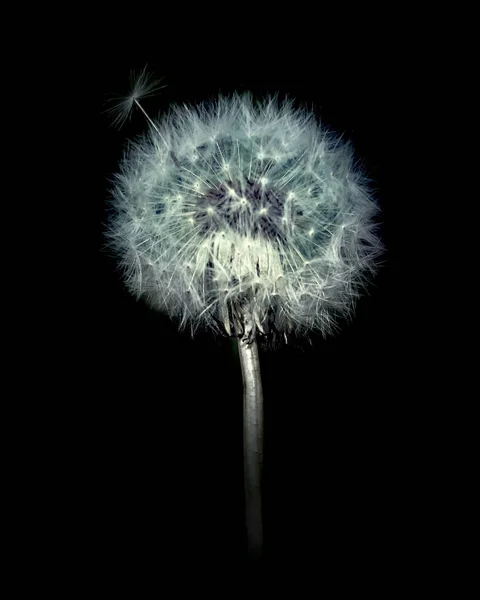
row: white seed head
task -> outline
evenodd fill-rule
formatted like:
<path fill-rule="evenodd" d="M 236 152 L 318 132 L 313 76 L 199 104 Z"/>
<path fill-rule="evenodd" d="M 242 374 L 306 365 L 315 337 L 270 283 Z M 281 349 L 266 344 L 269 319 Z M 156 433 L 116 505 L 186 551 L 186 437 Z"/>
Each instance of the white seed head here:
<path fill-rule="evenodd" d="M 324 131 L 313 115 L 287 101 L 279 103 L 275 97 L 256 104 L 248 94 L 220 98 L 214 103 L 174 108 L 131 148 L 120 169 L 113 192 L 114 215 L 107 235 L 125 270 L 125 282 L 132 292 L 147 299 L 151 305 L 177 320 L 181 328 L 204 326 L 233 335 L 252 337 L 258 333 L 303 333 L 314 328 L 324 334 L 332 332 L 338 317 L 349 315 L 368 275 L 375 271 L 382 248 L 373 220 L 378 210 L 359 170 L 354 168 L 351 147 Z"/>

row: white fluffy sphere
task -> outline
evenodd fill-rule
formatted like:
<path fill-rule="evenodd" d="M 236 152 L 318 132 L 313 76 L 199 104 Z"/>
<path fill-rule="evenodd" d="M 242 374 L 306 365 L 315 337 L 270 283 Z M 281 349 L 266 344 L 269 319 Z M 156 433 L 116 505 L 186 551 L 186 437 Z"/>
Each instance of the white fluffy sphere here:
<path fill-rule="evenodd" d="M 204 326 L 249 338 L 259 333 L 301 333 L 313 329 L 326 334 L 332 332 L 339 317 L 348 315 L 368 275 L 374 272 L 382 249 L 373 220 L 378 210 L 359 170 L 354 167 L 351 147 L 325 131 L 312 113 L 272 98 L 256 104 L 248 94 L 226 97 L 194 107 L 177 107 L 155 124 L 143 138 L 131 147 L 117 176 L 113 193 L 114 216 L 110 224 L 109 239 L 125 270 L 125 281 L 130 290 L 179 322 L 180 328 Z"/>

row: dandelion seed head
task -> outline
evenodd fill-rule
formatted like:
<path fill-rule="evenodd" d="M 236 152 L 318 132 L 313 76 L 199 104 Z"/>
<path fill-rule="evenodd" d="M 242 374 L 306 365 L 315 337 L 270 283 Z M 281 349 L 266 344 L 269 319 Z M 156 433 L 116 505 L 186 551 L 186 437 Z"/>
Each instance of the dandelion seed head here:
<path fill-rule="evenodd" d="M 125 282 L 131 291 L 194 332 L 201 325 L 230 335 L 253 336 L 274 331 L 282 335 L 314 329 L 325 335 L 334 331 L 338 318 L 349 315 L 364 284 L 377 268 L 382 246 L 376 231 L 375 217 L 378 210 L 360 171 L 354 167 L 351 147 L 325 131 L 312 113 L 271 97 L 258 104 L 247 94 L 219 98 L 216 102 L 172 108 L 131 150 L 121 166 L 113 192 L 114 215 L 107 235 L 125 270 Z"/>

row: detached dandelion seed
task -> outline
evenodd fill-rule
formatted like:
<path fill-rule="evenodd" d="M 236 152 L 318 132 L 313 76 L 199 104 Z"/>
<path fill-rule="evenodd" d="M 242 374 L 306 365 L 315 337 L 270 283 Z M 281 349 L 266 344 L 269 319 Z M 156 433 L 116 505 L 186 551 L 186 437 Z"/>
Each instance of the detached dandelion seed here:
<path fill-rule="evenodd" d="M 130 117 L 133 109 L 136 105 L 143 113 L 149 122 L 150 120 L 140 103 L 140 100 L 156 95 L 160 89 L 167 87 L 164 85 L 160 85 L 162 80 L 153 80 L 147 72 L 146 67 L 139 73 L 131 72 L 130 77 L 130 91 L 128 95 L 124 96 L 116 96 L 110 100 L 115 104 L 106 111 L 111 115 L 113 126 L 121 127 Z"/>
<path fill-rule="evenodd" d="M 313 114 L 273 95 L 257 104 L 249 94 L 236 94 L 196 106 L 174 107 L 155 124 L 142 108 L 139 100 L 157 89 L 143 72 L 133 85 L 132 94 L 118 105 L 113 116 L 122 123 L 136 104 L 144 113 L 150 125 L 148 132 L 131 148 L 116 177 L 112 201 L 114 212 L 108 233 L 109 242 L 124 269 L 124 280 L 131 292 L 176 321 L 181 329 L 188 327 L 193 335 L 200 327 L 237 338 L 244 384 L 244 445 L 247 536 L 252 555 L 261 554 L 263 542 L 260 487 L 263 430 L 262 395 L 257 339 L 275 336 L 287 339 L 290 334 L 305 335 L 314 330 L 326 336 L 335 332 L 340 318 L 350 316 L 360 292 L 378 267 L 382 246 L 376 231 L 377 206 L 360 171 L 354 167 L 352 147 L 324 130 Z"/>

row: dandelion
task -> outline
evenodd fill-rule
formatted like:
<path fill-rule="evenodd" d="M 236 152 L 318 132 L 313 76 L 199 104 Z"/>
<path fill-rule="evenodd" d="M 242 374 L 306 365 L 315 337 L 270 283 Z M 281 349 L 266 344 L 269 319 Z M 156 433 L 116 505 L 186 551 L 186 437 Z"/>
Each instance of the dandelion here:
<path fill-rule="evenodd" d="M 238 338 L 244 384 L 245 430 L 245 471 L 248 539 L 253 551 L 260 551 L 262 543 L 260 480 L 262 448 L 262 396 L 257 345 L 258 337 L 305 335 L 314 330 L 326 336 L 336 331 L 340 319 L 351 315 L 360 292 L 377 267 L 382 248 L 376 232 L 375 216 L 378 210 L 362 172 L 356 167 L 351 147 L 323 128 L 312 113 L 274 95 L 257 104 L 250 94 L 236 94 L 195 106 L 174 107 L 156 123 L 149 118 L 149 131 L 131 146 L 116 177 L 113 193 L 114 213 L 107 236 L 123 268 L 125 282 L 130 291 L 176 321 L 181 329 L 188 327 L 193 335 L 199 327 Z M 146 78 L 139 80 L 131 95 L 116 112 L 123 120 L 142 94 L 152 91 Z"/>

